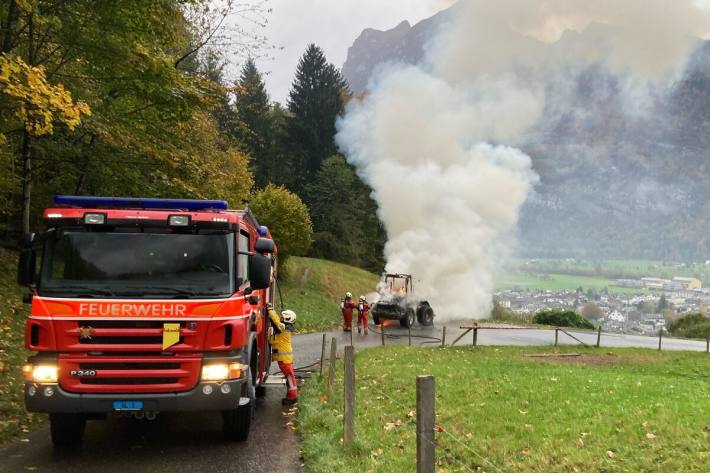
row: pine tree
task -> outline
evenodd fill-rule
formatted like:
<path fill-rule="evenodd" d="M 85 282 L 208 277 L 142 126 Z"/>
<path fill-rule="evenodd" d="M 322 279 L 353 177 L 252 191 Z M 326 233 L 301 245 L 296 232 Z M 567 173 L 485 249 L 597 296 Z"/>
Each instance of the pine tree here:
<path fill-rule="evenodd" d="M 375 204 L 369 196 L 371 189 L 362 183 L 354 171 L 341 156 L 333 156 L 325 159 L 313 180 L 306 188 L 306 194 L 311 204 L 310 208 L 314 231 L 314 242 L 311 253 L 314 256 L 339 261 L 378 272 L 383 269 L 384 231 L 377 217 Z"/>
<path fill-rule="evenodd" d="M 295 188 L 299 193 L 303 193 L 305 185 L 318 171 L 322 162 L 328 157 L 336 153 L 337 149 L 334 142 L 336 117 L 343 111 L 345 98 L 349 92 L 346 82 L 337 68 L 328 62 L 321 48 L 310 43 L 299 62 L 292 88 L 289 94 L 288 107 L 290 114 L 288 126 L 289 140 L 293 150 L 296 172 L 299 178 Z"/>
<path fill-rule="evenodd" d="M 270 181 L 269 170 L 268 147 L 270 140 L 271 125 L 269 121 L 270 115 L 270 108 L 269 99 L 261 73 L 257 69 L 253 59 L 249 58 L 242 68 L 240 77 L 236 84 L 235 96 L 236 100 L 236 137 L 243 147 L 252 157 L 253 169 L 257 186 L 263 187 Z"/>

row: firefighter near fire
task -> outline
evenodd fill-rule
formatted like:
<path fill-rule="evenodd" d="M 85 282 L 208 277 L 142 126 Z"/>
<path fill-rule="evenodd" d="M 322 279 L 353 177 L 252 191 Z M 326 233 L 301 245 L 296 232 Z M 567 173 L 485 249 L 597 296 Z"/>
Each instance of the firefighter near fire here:
<path fill-rule="evenodd" d="M 357 326 L 359 335 L 364 329 L 364 334 L 367 335 L 369 334 L 368 318 L 368 314 L 371 308 L 371 306 L 366 299 L 365 295 L 361 295 L 359 299 L 357 310 L 358 310 Z"/>
<path fill-rule="evenodd" d="M 353 296 L 351 292 L 347 292 L 341 300 L 340 306 L 343 320 L 343 331 L 348 332 L 352 331 L 352 322 L 353 312 L 357 307 L 353 300 Z"/>
<path fill-rule="evenodd" d="M 81 442 L 87 419 L 100 419 L 117 413 L 153 420 L 159 412 L 206 411 L 221 414 L 225 438 L 242 442 L 248 438 L 254 412 L 255 397 L 264 395 L 274 345 L 278 349 L 273 358 L 281 365 L 291 361 L 279 344 L 286 338 L 270 337 L 270 307 L 274 297 L 277 250 L 269 231 L 247 210 L 229 210 L 225 201 L 55 196 L 54 206 L 44 211 L 44 232 L 25 235 L 18 268 L 18 282 L 30 289 L 24 300 L 32 305 L 25 332 L 25 346 L 34 353 L 23 367 L 25 404 L 29 411 L 49 413 L 52 442 L 58 447 L 76 446 Z M 287 400 L 297 397 L 292 370 Z M 282 325 L 292 325 L 293 321 L 284 315 Z"/>

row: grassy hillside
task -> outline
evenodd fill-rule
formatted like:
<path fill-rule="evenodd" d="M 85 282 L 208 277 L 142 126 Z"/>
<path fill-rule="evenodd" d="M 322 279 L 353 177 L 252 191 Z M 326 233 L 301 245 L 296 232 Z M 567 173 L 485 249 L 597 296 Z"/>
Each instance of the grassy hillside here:
<path fill-rule="evenodd" d="M 294 310 L 298 316 L 297 327 L 299 331 L 312 331 L 323 330 L 336 327 L 341 323 L 341 315 L 339 307 L 340 300 L 346 291 L 351 292 L 356 298 L 374 291 L 376 285 L 379 280 L 379 276 L 361 269 L 335 262 L 310 258 L 291 257 L 282 273 L 281 288 L 285 307 Z M 280 300 L 277 292 L 276 297 L 276 306 L 280 309 Z"/>
<path fill-rule="evenodd" d="M 710 427 L 703 413 L 710 409 L 710 382 L 707 354 L 636 349 L 592 349 L 579 351 L 579 347 L 472 347 L 422 348 L 391 346 L 359 352 L 356 357 L 356 386 L 355 431 L 357 436 L 352 448 L 344 449 L 340 442 L 343 421 L 342 364 L 337 373 L 334 400 L 326 401 L 323 382 L 314 377 L 301 392 L 299 414 L 303 456 L 308 472 L 386 472 L 415 470 L 415 376 L 428 373 L 436 377 L 437 448 L 438 471 L 459 472 L 483 471 L 528 472 L 610 472 L 648 471 L 673 473 L 708 471 Z"/>
<path fill-rule="evenodd" d="M 23 399 L 21 366 L 27 355 L 24 346 L 23 338 L 25 319 L 29 308 L 21 302 L 22 290 L 15 282 L 16 266 L 16 254 L 0 248 L 0 444 L 12 437 L 27 431 L 32 424 L 40 421 L 44 416 L 27 414 L 24 409 Z"/>

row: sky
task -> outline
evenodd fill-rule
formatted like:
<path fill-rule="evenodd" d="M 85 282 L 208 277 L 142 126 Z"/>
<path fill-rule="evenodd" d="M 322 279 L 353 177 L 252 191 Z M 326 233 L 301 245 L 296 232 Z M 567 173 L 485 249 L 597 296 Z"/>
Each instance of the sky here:
<path fill-rule="evenodd" d="M 268 0 L 267 6 L 273 10 L 268 16 L 268 24 L 260 33 L 265 35 L 273 46 L 284 48 L 270 52 L 271 59 L 258 61 L 258 68 L 266 74 L 265 79 L 268 91 L 272 99 L 285 104 L 299 58 L 309 43 L 315 43 L 323 49 L 329 61 L 341 69 L 346 58 L 347 50 L 365 28 L 390 29 L 406 19 L 412 24 L 429 17 L 454 3 L 454 0 Z"/>

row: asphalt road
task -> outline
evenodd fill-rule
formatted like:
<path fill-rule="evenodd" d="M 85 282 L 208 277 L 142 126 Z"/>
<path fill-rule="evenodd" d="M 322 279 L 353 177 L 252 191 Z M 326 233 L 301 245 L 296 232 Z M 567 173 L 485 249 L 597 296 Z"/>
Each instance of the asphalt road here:
<path fill-rule="evenodd" d="M 296 434 L 288 427 L 289 415 L 279 404 L 285 390 L 283 386 L 269 387 L 266 398 L 258 400 L 256 415 L 249 440 L 244 443 L 230 443 L 223 440 L 221 434 L 221 419 L 218 414 L 160 414 L 155 421 L 116 419 L 88 422 L 83 448 L 74 452 L 56 454 L 52 448 L 47 427 L 34 431 L 21 440 L 0 449 L 0 473 L 15 473 L 30 471 L 66 473 L 141 473 L 168 473 L 196 471 L 207 473 L 232 473 L 252 471 L 298 473 L 302 471 Z M 554 330 L 480 330 L 478 336 L 479 345 L 551 345 L 554 341 Z M 322 333 L 295 336 L 296 367 L 311 365 L 320 358 Z M 659 339 L 652 337 L 602 334 L 601 347 L 622 347 L 627 346 L 657 348 Z M 412 343 L 418 345 L 436 342 L 442 335 L 442 323 L 432 327 L 413 327 Z M 705 351 L 705 342 L 663 338 L 663 349 Z M 381 336 L 371 330 L 369 336 L 353 334 L 353 343 L 357 349 L 381 345 Z M 408 331 L 397 326 L 386 328 L 386 343 L 409 343 Z M 332 337 L 336 338 L 339 354 L 350 341 L 350 334 L 338 331 L 326 334 L 327 341 L 326 354 Z M 448 345 L 462 333 L 459 322 L 448 322 L 446 340 Z M 590 345 L 596 343 L 596 333 L 569 332 Z M 574 345 L 579 343 L 560 332 L 559 343 Z M 468 334 L 457 344 L 472 344 L 472 334 Z M 308 369 L 318 370 L 318 364 Z"/>

